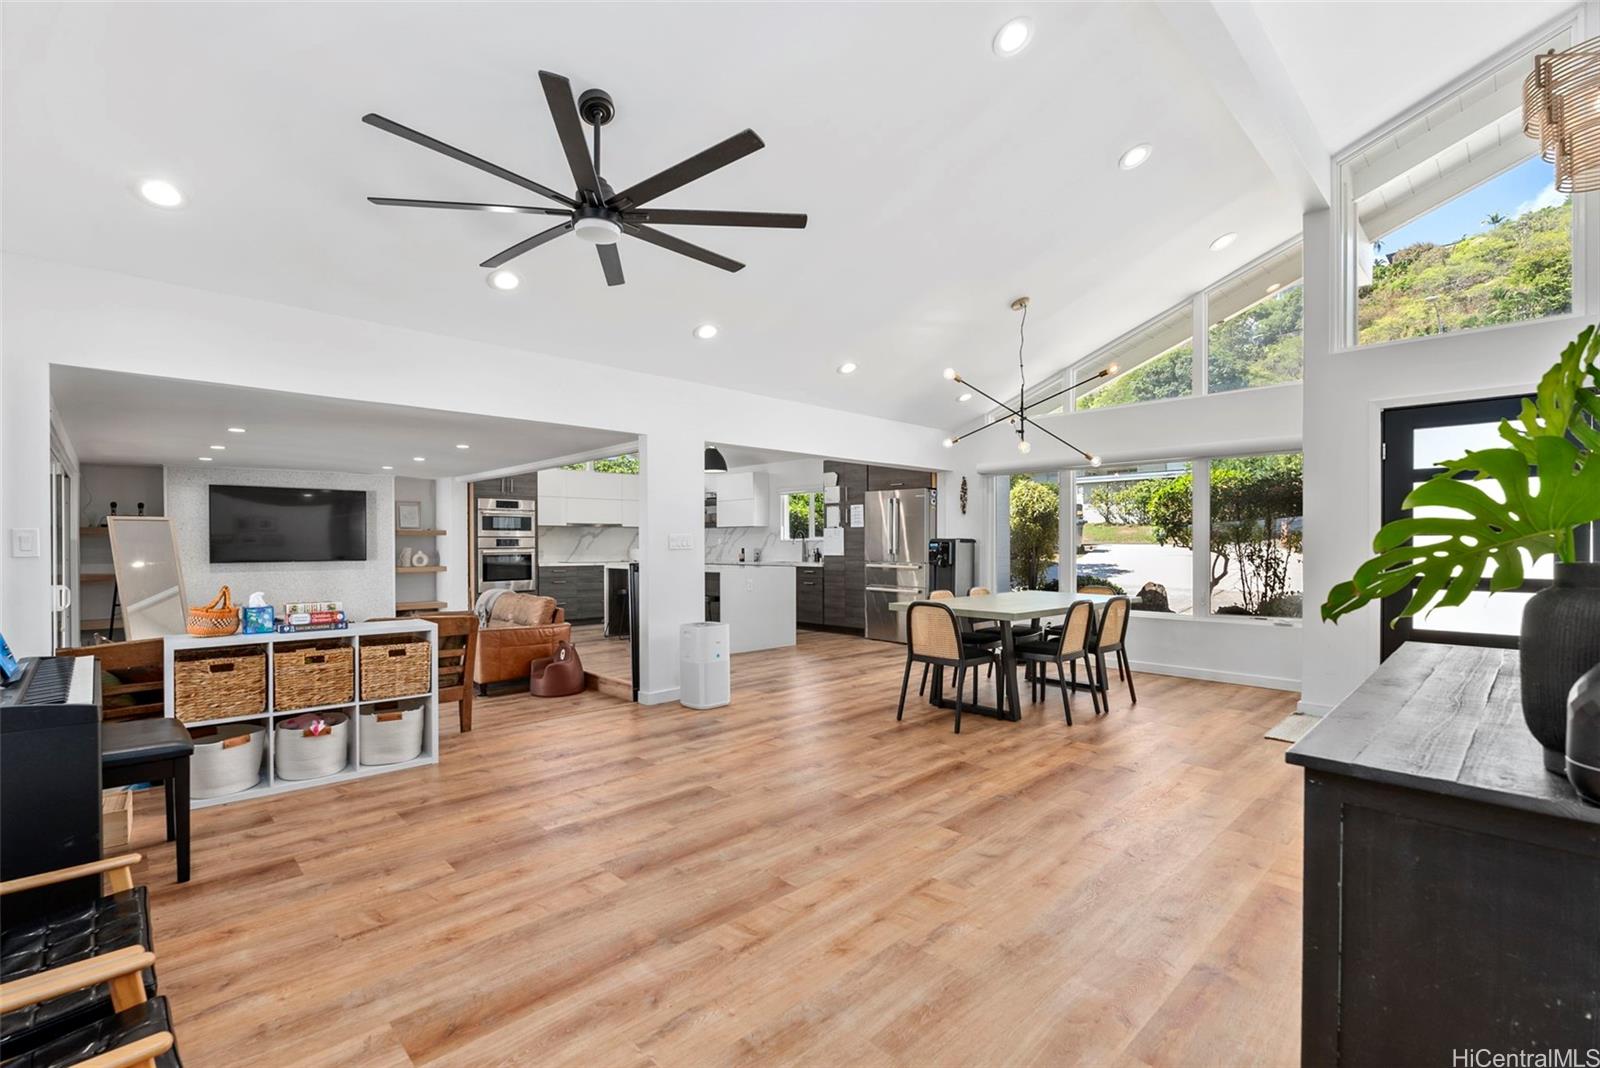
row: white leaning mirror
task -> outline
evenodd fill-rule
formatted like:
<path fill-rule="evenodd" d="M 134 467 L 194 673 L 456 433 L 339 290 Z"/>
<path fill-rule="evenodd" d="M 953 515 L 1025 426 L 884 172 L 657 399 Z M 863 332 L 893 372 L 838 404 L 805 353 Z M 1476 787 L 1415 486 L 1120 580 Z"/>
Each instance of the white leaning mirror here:
<path fill-rule="evenodd" d="M 117 596 L 128 641 L 186 633 L 186 599 L 174 529 L 167 517 L 109 517 L 107 522 L 117 587 Z"/>

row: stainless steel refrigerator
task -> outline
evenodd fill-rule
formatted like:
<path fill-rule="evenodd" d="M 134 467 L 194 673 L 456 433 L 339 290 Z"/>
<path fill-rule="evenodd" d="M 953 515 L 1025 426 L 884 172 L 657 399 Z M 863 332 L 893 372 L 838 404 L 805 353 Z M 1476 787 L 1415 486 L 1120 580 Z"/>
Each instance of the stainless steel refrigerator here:
<path fill-rule="evenodd" d="M 933 494 L 927 489 L 868 491 L 864 496 L 865 540 L 865 626 L 867 638 L 905 643 L 905 613 L 891 611 L 888 606 L 897 601 L 926 598 L 928 591 L 928 543 L 935 533 Z"/>

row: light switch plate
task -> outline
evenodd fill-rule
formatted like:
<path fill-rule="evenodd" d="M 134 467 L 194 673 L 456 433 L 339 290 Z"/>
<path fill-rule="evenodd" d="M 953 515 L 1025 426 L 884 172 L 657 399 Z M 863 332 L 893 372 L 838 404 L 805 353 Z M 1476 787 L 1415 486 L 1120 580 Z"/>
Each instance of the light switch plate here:
<path fill-rule="evenodd" d="M 674 551 L 686 551 L 692 549 L 692 535 L 686 534 L 669 534 L 668 545 L 669 550 Z"/>
<path fill-rule="evenodd" d="M 40 532 L 38 528 L 13 528 L 11 534 L 11 556 L 20 558 L 40 556 Z"/>

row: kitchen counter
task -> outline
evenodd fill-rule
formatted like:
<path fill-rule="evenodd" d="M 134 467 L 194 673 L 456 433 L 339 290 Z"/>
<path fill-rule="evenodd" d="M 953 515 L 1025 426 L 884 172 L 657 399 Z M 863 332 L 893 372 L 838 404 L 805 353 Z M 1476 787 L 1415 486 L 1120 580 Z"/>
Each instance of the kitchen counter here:
<path fill-rule="evenodd" d="M 796 642 L 796 566 L 789 564 L 764 562 L 760 564 L 706 564 L 705 571 L 719 575 L 720 621 L 729 625 L 731 653 L 793 646 Z"/>
<path fill-rule="evenodd" d="M 737 562 L 707 561 L 705 565 L 709 568 L 716 567 L 782 567 L 791 568 L 813 566 L 821 567 L 821 563 L 812 563 L 808 561 L 755 561 Z"/>

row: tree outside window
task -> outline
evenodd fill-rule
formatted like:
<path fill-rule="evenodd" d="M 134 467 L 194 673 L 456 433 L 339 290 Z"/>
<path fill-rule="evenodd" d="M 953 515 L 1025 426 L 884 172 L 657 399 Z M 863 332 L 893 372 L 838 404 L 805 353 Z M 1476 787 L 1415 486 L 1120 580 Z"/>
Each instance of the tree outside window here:
<path fill-rule="evenodd" d="M 784 496 L 784 513 L 787 519 L 783 532 L 783 540 L 797 540 L 821 538 L 825 523 L 826 508 L 824 491 L 787 492 Z"/>
<path fill-rule="evenodd" d="M 1024 589 L 1058 589 L 1058 577 L 1060 494 L 1054 476 L 1038 476 L 1023 474 L 1012 476 L 1009 492 L 1010 570 L 1013 586 Z"/>

